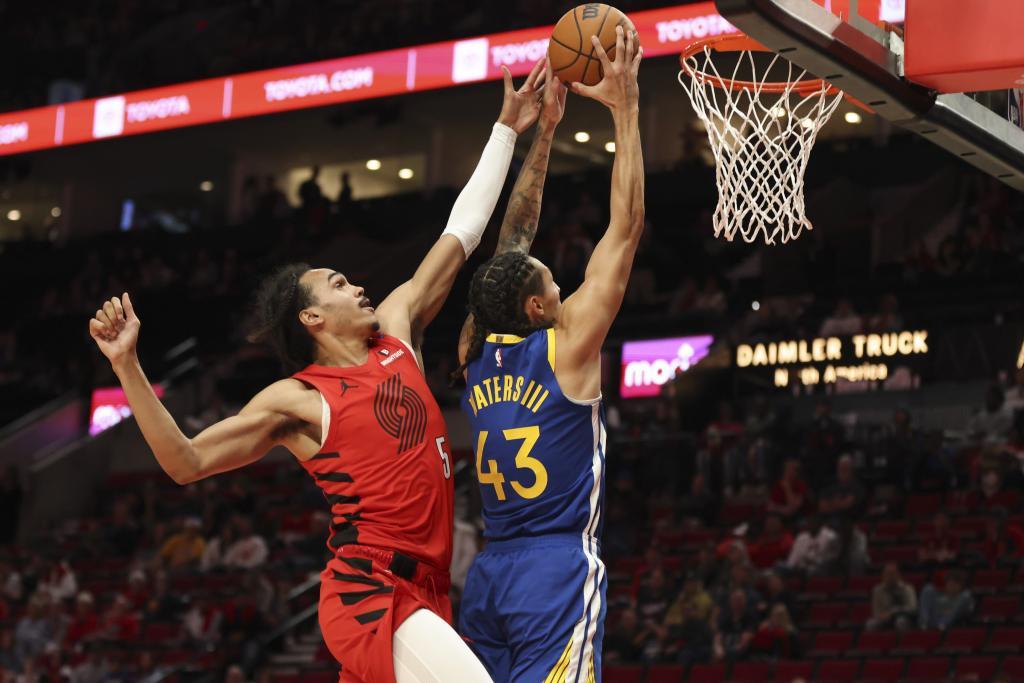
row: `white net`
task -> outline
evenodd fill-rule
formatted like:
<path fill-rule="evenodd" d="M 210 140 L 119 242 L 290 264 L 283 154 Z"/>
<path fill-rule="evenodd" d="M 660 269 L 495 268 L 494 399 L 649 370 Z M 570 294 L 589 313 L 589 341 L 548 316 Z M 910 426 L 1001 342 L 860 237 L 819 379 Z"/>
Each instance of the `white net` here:
<path fill-rule="evenodd" d="M 705 125 L 715 159 L 719 199 L 714 215 L 715 235 L 732 241 L 738 232 L 749 243 L 761 238 L 768 244 L 785 243 L 813 227 L 805 215 L 804 178 L 807 164 L 817 135 L 841 103 L 843 94 L 825 82 L 804 78 L 808 75 L 778 54 L 745 50 L 733 53 L 737 58 L 734 68 L 725 70 L 732 76 L 722 77 L 715 62 L 722 55 L 706 45 L 703 50 L 685 58 L 678 78 L 688 95 L 698 116 Z M 740 74 L 752 74 L 747 81 L 737 81 Z M 778 79 L 768 82 L 768 76 L 778 73 Z"/>

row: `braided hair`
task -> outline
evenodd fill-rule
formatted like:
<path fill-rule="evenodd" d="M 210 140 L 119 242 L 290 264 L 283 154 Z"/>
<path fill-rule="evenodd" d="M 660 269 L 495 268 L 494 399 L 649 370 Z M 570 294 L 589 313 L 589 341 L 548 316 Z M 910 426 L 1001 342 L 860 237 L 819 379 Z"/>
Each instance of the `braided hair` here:
<path fill-rule="evenodd" d="M 302 276 L 311 269 L 307 263 L 293 263 L 281 267 L 263 280 L 259 286 L 254 305 L 255 326 L 246 339 L 252 343 L 267 343 L 272 347 L 287 370 L 293 372 L 304 368 L 315 361 L 315 348 L 313 339 L 298 318 L 298 312 L 316 303 L 310 287 L 300 282 Z"/>
<path fill-rule="evenodd" d="M 461 380 L 464 371 L 472 361 L 480 357 L 486 336 L 494 331 L 524 337 L 541 328 L 530 321 L 524 310 L 523 305 L 527 297 L 542 294 L 543 284 L 541 271 L 526 253 L 513 251 L 494 256 L 476 270 L 470 283 L 468 310 L 474 320 L 471 337 L 464 362 L 450 375 L 453 384 Z"/>

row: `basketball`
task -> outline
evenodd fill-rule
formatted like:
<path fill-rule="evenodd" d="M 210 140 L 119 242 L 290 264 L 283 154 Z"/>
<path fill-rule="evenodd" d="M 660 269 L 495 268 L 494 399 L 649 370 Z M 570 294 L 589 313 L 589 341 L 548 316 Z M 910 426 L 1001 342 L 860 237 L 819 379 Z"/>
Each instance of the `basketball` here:
<path fill-rule="evenodd" d="M 548 57 L 553 73 L 565 83 L 579 82 L 588 85 L 596 85 L 603 77 L 603 69 L 591 41 L 591 35 L 597 35 L 610 60 L 615 58 L 616 35 L 615 27 L 621 25 L 625 31 L 632 31 L 636 40 L 635 27 L 626 15 L 614 7 L 601 3 L 586 3 L 576 7 L 562 16 L 553 30 L 548 50 Z"/>

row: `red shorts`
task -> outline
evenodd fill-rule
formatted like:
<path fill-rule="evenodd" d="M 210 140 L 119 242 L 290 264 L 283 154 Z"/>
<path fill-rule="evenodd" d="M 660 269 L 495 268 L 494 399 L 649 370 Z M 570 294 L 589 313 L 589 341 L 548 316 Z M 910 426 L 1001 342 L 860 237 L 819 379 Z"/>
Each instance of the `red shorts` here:
<path fill-rule="evenodd" d="M 369 547 L 344 545 L 321 574 L 321 589 L 319 607 L 319 622 L 326 645 L 341 667 L 340 683 L 395 683 L 392 642 L 394 632 L 417 609 L 429 609 L 451 624 L 452 616 L 448 593 L 450 582 L 447 572 L 442 573 L 421 563 L 415 564 L 395 558 L 392 552 Z"/>

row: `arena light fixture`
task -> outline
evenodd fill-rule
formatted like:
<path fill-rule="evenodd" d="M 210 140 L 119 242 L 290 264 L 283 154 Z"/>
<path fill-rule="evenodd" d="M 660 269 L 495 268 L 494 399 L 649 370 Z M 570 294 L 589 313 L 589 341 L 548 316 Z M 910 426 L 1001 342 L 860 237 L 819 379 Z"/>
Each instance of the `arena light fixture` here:
<path fill-rule="evenodd" d="M 371 171 L 375 171 L 379 170 L 382 166 L 381 160 L 376 159 L 369 159 L 366 163 L 366 168 Z"/>
<path fill-rule="evenodd" d="M 411 179 L 414 175 L 413 169 L 407 168 L 403 168 L 398 171 L 399 177 L 404 180 Z"/>
<path fill-rule="evenodd" d="M 605 151 L 611 153 L 615 153 L 616 149 L 616 145 L 614 141 L 607 141 L 604 146 Z"/>
<path fill-rule="evenodd" d="M 856 125 L 861 123 L 863 119 L 860 113 L 851 111 L 845 114 L 844 117 L 845 121 L 849 124 Z"/>
<path fill-rule="evenodd" d="M 761 306 L 759 301 L 756 300 L 752 302 L 751 307 L 754 312 L 759 311 Z"/>
<path fill-rule="evenodd" d="M 212 191 L 214 186 L 212 182 L 213 181 L 205 180 L 200 183 L 199 188 L 202 192 L 208 192 Z"/>
<path fill-rule="evenodd" d="M 60 207 L 55 206 L 50 209 L 50 215 L 54 218 L 58 218 L 62 215 L 62 211 Z"/>
<path fill-rule="evenodd" d="M 20 211 L 16 209 L 13 209 L 7 212 L 7 219 L 11 221 L 18 221 L 21 219 L 22 215 Z"/>
<path fill-rule="evenodd" d="M 579 143 L 587 143 L 590 139 L 590 134 L 585 131 L 577 131 L 574 135 L 575 141 Z"/>

